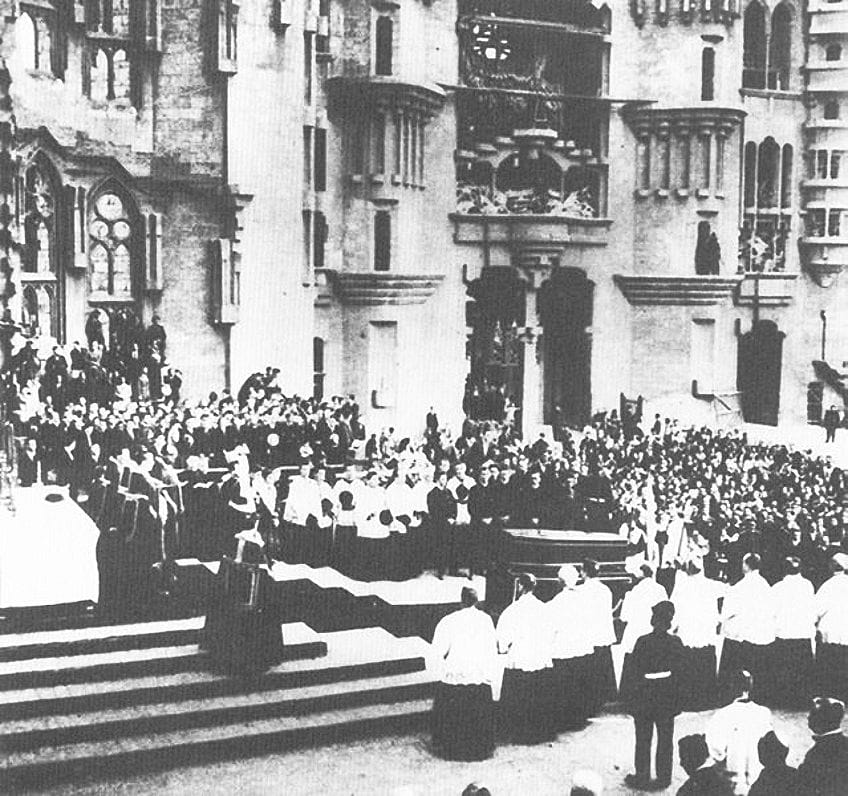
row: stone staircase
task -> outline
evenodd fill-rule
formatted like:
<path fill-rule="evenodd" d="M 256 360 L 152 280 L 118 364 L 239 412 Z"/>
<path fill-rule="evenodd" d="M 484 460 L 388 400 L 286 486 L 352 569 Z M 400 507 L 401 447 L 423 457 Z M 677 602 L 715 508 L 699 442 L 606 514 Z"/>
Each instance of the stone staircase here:
<path fill-rule="evenodd" d="M 204 618 L 189 619 L 0 636 L 0 792 L 19 792 L 27 788 L 147 769 L 155 769 L 278 751 L 363 736 L 419 728 L 427 722 L 434 682 L 425 670 L 426 643 L 421 638 L 398 638 L 382 628 L 364 628 L 317 634 L 302 622 L 283 625 L 286 660 L 260 677 L 249 681 L 210 672 L 197 645 Z"/>

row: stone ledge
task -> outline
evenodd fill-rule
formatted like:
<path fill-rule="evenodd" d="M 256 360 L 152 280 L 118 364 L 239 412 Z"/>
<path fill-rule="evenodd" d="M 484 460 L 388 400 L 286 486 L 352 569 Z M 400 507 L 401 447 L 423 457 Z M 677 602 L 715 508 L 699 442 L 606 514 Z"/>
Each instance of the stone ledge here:
<path fill-rule="evenodd" d="M 437 274 L 415 275 L 378 272 L 353 272 L 325 271 L 334 289 L 334 293 L 343 304 L 355 306 L 408 305 L 422 304 L 433 295 L 444 276 Z"/>
<path fill-rule="evenodd" d="M 722 276 L 683 276 L 654 274 L 640 275 L 615 274 L 613 279 L 630 304 L 637 306 L 658 306 L 665 305 L 688 306 L 705 306 L 718 304 L 730 296 L 742 280 L 742 275 L 728 277 Z"/>
<path fill-rule="evenodd" d="M 554 215 L 518 214 L 472 214 L 452 213 L 448 216 L 454 224 L 454 243 L 461 244 L 503 243 L 507 244 L 540 242 L 592 246 L 607 246 L 608 229 L 612 223 L 612 219 L 598 218 L 582 218 Z"/>

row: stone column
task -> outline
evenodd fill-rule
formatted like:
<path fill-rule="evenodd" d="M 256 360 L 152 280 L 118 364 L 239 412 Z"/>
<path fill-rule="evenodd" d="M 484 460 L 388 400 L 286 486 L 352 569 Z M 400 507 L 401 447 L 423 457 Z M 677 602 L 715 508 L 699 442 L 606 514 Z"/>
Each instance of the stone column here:
<path fill-rule="evenodd" d="M 548 279 L 560 256 L 560 250 L 541 250 L 532 248 L 520 251 L 516 258 L 519 276 L 525 284 L 525 325 L 518 330 L 518 337 L 524 348 L 521 418 L 522 434 L 529 440 L 528 433 L 544 423 L 544 376 L 542 328 L 538 312 L 538 297 L 541 286 Z"/>

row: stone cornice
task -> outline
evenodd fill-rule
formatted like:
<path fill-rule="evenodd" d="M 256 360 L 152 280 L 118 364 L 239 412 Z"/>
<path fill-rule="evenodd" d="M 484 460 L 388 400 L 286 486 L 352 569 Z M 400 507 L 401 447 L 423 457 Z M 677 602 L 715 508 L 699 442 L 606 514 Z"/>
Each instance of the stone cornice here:
<path fill-rule="evenodd" d="M 684 133 L 711 132 L 728 135 L 740 125 L 747 113 L 740 108 L 704 106 L 683 107 L 678 108 L 648 107 L 628 104 L 622 107 L 620 113 L 626 122 L 637 135 L 647 135 L 667 128 Z"/>
<path fill-rule="evenodd" d="M 705 306 L 718 304 L 730 297 L 742 279 L 743 275 L 729 276 L 684 276 L 655 274 L 635 275 L 615 274 L 613 279 L 630 304 L 640 306 L 674 305 L 681 306 Z"/>
<path fill-rule="evenodd" d="M 413 275 L 382 272 L 352 272 L 327 270 L 326 273 L 333 286 L 335 294 L 343 304 L 357 306 L 406 305 L 422 304 L 428 300 L 433 294 L 444 277 L 438 274 Z"/>
<path fill-rule="evenodd" d="M 420 110 L 428 114 L 435 114 L 445 104 L 446 92 L 437 84 L 423 81 L 407 80 L 397 77 L 374 76 L 362 77 L 335 76 L 327 79 L 327 88 L 331 98 L 352 108 L 361 110 L 363 102 L 397 108 L 407 107 Z"/>

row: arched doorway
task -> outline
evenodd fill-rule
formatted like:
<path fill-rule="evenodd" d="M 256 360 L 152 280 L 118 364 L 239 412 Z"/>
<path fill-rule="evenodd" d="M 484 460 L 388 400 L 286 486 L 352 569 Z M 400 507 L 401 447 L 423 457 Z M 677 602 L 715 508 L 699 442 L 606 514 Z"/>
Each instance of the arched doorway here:
<path fill-rule="evenodd" d="M 779 331 L 776 323 L 769 320 L 760 320 L 749 331 L 738 338 L 737 388 L 740 392 L 743 417 L 746 422 L 770 425 L 777 425 L 779 415 L 783 341 L 784 333 Z"/>
<path fill-rule="evenodd" d="M 582 270 L 574 268 L 558 268 L 542 287 L 539 294 L 539 314 L 543 330 L 544 381 L 544 418 L 546 423 L 555 425 L 581 425 L 589 420 L 591 413 L 591 331 L 594 285 Z"/>
<path fill-rule="evenodd" d="M 470 298 L 466 305 L 467 325 L 471 330 L 468 342 L 469 374 L 466 385 L 464 408 L 467 415 L 475 419 L 487 419 L 504 420 L 508 405 L 520 406 L 522 393 L 522 368 L 521 345 L 517 336 L 518 327 L 524 323 L 525 305 L 525 288 L 512 268 L 489 267 L 484 269 L 480 277 L 467 284 L 467 291 Z"/>

